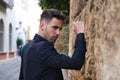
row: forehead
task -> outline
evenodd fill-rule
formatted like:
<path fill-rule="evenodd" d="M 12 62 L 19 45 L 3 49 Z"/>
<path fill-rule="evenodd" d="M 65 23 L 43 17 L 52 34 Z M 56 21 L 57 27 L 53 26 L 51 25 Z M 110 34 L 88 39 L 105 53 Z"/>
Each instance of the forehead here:
<path fill-rule="evenodd" d="M 59 26 L 62 27 L 63 25 L 63 21 L 56 18 L 52 18 L 52 19 L 49 23 L 49 25 L 53 26 L 51 25 L 55 26 Z"/>

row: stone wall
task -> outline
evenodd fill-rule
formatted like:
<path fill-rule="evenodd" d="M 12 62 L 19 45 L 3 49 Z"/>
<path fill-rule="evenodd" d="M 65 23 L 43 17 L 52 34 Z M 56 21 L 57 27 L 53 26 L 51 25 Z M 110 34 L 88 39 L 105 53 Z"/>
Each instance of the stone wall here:
<path fill-rule="evenodd" d="M 86 59 L 85 63 L 80 71 L 69 71 L 69 80 L 120 80 L 120 67 L 119 69 L 120 63 L 119 59 L 120 57 L 120 0 L 70 0 L 70 22 L 71 23 L 76 20 L 80 20 L 85 22 L 85 36 L 87 44 L 87 48 Z M 75 36 L 73 32 L 70 24 L 70 28 L 69 49 L 69 55 L 72 55 L 73 47 Z"/>

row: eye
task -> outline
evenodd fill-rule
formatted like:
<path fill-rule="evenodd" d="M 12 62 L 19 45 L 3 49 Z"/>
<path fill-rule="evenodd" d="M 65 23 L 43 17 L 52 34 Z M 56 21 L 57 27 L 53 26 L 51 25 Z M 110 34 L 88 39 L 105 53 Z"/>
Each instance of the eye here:
<path fill-rule="evenodd" d="M 55 30 L 59 28 L 58 26 L 53 26 L 53 27 Z"/>
<path fill-rule="evenodd" d="M 53 26 L 53 27 L 56 31 L 57 29 L 61 30 L 63 29 L 57 26 Z"/>

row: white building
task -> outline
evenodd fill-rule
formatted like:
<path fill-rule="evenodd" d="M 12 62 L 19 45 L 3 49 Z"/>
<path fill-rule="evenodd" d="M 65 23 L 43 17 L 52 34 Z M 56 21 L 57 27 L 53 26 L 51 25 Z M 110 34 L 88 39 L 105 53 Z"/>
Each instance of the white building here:
<path fill-rule="evenodd" d="M 15 28 L 13 27 L 13 23 L 14 21 L 13 20 L 9 21 L 7 19 L 9 16 L 7 12 L 7 9 L 11 9 L 12 11 L 13 5 L 13 0 L 0 0 L 0 60 L 7 58 L 13 57 L 16 50 L 15 47 L 15 42 L 14 44 L 15 39 L 13 38 L 13 34 L 15 34 Z"/>
<path fill-rule="evenodd" d="M 17 47 L 16 42 L 17 38 L 21 38 L 23 41 L 25 45 L 26 41 L 26 40 L 30 40 L 34 37 L 32 36 L 33 37 L 29 36 L 32 34 L 34 35 L 36 31 L 38 28 L 37 28 L 39 25 L 38 20 L 40 16 L 40 10 L 41 12 L 40 8 L 37 12 L 34 10 L 38 9 L 37 3 L 35 1 L 37 0 L 13 0 L 15 1 L 11 0 L 0 0 L 0 60 L 4 59 L 8 59 L 12 57 L 16 57 Z M 28 31 L 29 28 L 31 31 Z M 29 32 L 29 34 L 27 33 Z M 37 15 L 39 16 L 36 16 Z M 27 39 L 28 38 L 30 39 Z"/>
<path fill-rule="evenodd" d="M 32 40 L 36 32 L 37 33 L 38 32 L 39 24 L 40 15 L 42 12 L 41 8 L 36 4 L 38 4 L 38 0 L 29 0 L 28 2 L 27 0 L 28 8 L 28 21 L 29 29 L 28 40 Z M 32 5 L 31 6 L 31 4 L 32 4 Z"/>

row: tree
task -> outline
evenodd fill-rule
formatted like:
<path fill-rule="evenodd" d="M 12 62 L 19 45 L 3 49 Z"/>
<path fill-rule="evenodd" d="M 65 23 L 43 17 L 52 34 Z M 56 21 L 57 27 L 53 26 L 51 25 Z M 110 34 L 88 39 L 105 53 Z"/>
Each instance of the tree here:
<path fill-rule="evenodd" d="M 67 16 L 68 16 L 67 21 L 66 19 L 66 24 L 70 23 L 69 22 L 69 7 L 70 3 L 69 5 L 70 1 L 71 0 L 39 0 L 39 4 L 44 11 L 44 9 L 48 9 L 52 8 L 57 9 L 61 11 Z"/>
<path fill-rule="evenodd" d="M 68 53 L 68 46 L 69 40 L 68 42 L 69 36 L 69 24 L 68 26 L 69 22 L 69 7 L 70 3 L 69 5 L 70 1 L 71 0 L 39 0 L 39 5 L 44 11 L 44 9 L 48 9 L 52 8 L 57 9 L 63 12 L 67 17 L 65 24 L 63 28 L 61 36 L 59 37 L 57 43 L 56 41 L 55 47 L 57 48 L 58 52 L 66 54 Z"/>
<path fill-rule="evenodd" d="M 18 49 L 20 45 L 21 46 L 23 44 L 23 40 L 21 38 L 17 38 L 17 47 Z"/>

